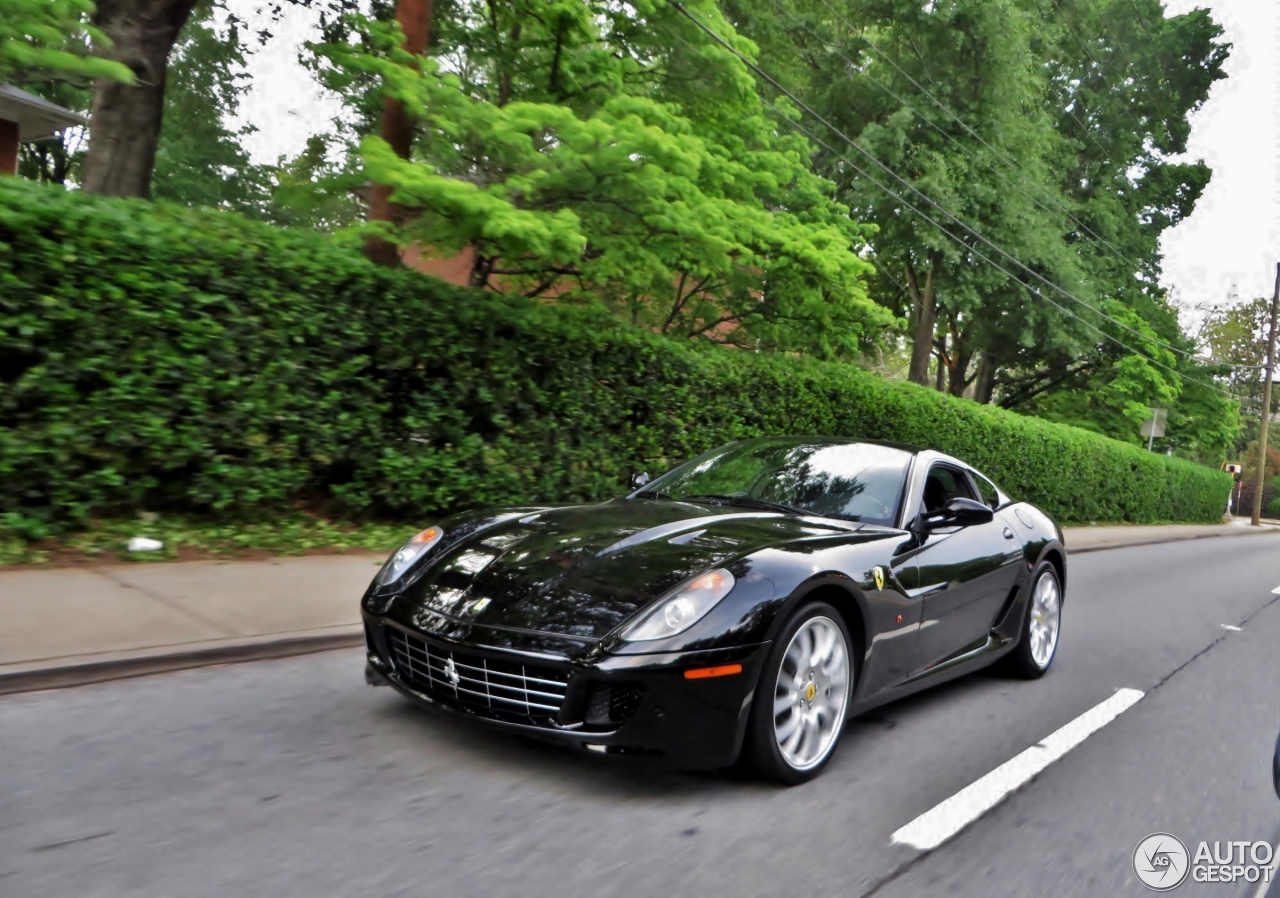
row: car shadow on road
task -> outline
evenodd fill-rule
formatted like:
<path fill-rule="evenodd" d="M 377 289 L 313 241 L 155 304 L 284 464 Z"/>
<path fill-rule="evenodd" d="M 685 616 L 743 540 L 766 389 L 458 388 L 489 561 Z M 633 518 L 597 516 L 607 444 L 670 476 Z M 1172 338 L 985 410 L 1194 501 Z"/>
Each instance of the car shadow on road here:
<path fill-rule="evenodd" d="M 710 798 L 731 795 L 769 794 L 783 788 L 740 768 L 692 772 L 673 771 L 652 760 L 594 756 L 494 728 L 452 714 L 418 706 L 387 690 L 385 703 L 376 710 L 375 721 L 405 736 L 410 752 L 458 757 L 468 771 L 487 771 L 518 776 L 523 783 L 537 783 L 553 791 L 568 791 L 607 800 L 636 799 Z M 873 710 L 850 722 L 831 764 L 832 771 L 857 762 L 860 743 L 881 742 L 901 723 L 933 712 L 942 705 L 1010 681 L 989 672 L 977 672 Z"/>
<path fill-rule="evenodd" d="M 421 742 L 423 749 L 441 749 L 465 758 L 469 769 L 516 773 L 524 783 L 537 782 L 552 789 L 600 795 L 605 798 L 668 798 L 677 796 L 710 795 L 745 787 L 768 790 L 773 787 L 732 771 L 684 772 L 669 770 L 653 760 L 595 756 L 490 727 L 482 723 L 415 705 L 391 694 L 386 706 L 378 710 L 377 719 Z"/>

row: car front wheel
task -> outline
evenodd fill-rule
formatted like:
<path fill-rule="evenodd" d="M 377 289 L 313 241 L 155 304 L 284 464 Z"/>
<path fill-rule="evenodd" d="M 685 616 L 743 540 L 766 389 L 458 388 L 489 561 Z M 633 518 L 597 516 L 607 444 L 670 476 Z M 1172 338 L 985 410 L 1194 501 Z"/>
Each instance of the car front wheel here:
<path fill-rule="evenodd" d="M 843 729 L 853 687 L 854 669 L 848 632 L 838 611 L 828 604 L 820 602 L 804 606 L 795 613 L 772 648 L 757 686 L 747 743 L 750 762 L 759 774 L 791 786 L 814 778 L 827 765 Z"/>

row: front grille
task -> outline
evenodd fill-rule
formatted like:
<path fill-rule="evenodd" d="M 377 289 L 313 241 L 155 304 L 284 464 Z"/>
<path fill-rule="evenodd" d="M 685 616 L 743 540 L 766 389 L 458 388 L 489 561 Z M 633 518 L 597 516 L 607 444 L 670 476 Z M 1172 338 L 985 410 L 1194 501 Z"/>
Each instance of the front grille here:
<path fill-rule="evenodd" d="M 460 650 L 389 627 L 386 631 L 396 673 L 408 686 L 441 702 L 473 710 L 498 719 L 546 723 L 558 715 L 565 699 L 568 677 L 567 672 L 545 665 L 493 659 L 464 649 Z"/>

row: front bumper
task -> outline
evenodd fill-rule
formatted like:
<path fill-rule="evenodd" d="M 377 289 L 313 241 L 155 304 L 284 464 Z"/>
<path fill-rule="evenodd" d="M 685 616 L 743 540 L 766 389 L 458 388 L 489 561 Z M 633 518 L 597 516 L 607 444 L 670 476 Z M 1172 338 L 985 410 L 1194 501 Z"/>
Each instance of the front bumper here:
<path fill-rule="evenodd" d="M 557 659 L 537 658 L 537 664 L 554 666 L 568 682 L 559 712 L 537 719 L 490 712 L 483 704 L 456 702 L 448 686 L 425 685 L 391 648 L 388 636 L 409 636 L 432 644 L 432 651 L 452 659 L 454 650 L 467 659 L 485 658 L 491 664 L 519 664 L 527 656 L 474 643 L 460 644 L 410 629 L 396 622 L 366 613 L 367 682 L 388 684 L 421 705 L 586 753 L 644 759 L 675 769 L 713 769 L 733 765 L 741 749 L 755 686 L 768 644 L 710 651 L 620 656 L 610 654 L 587 664 Z M 684 677 L 687 670 L 741 664 L 741 671 L 730 675 L 693 679 Z M 627 696 L 625 703 L 608 704 L 609 695 Z"/>

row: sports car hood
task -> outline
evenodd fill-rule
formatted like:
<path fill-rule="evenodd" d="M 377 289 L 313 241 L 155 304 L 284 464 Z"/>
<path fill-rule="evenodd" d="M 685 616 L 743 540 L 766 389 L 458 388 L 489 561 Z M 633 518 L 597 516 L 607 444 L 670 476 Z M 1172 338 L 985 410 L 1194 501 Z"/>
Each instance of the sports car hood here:
<path fill-rule="evenodd" d="M 615 500 L 600 504 L 552 509 L 535 509 L 488 516 L 480 527 L 472 520 L 452 532 L 468 531 L 466 536 L 449 543 L 451 522 L 444 522 L 445 544 L 395 601 L 398 613 L 416 626 L 436 632 L 455 631 L 460 621 L 475 626 L 538 632 L 588 640 L 598 640 L 638 610 L 688 578 L 769 545 L 810 537 L 832 536 L 858 527 L 739 507 L 716 507 L 671 501 Z"/>

